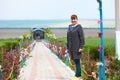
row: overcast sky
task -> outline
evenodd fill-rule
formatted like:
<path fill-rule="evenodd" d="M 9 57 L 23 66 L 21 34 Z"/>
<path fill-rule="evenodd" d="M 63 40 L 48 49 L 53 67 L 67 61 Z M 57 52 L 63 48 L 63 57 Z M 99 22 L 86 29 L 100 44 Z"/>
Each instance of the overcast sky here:
<path fill-rule="evenodd" d="M 98 4 L 96 0 L 0 0 L 0 20 L 30 20 L 28 19 L 32 20 L 50 19 L 69 19 L 69 16 L 72 14 L 77 14 L 80 20 L 81 19 L 98 19 L 99 17 Z M 115 17 L 115 0 L 102 0 L 103 2 L 103 13 L 104 19 L 114 19 Z"/>

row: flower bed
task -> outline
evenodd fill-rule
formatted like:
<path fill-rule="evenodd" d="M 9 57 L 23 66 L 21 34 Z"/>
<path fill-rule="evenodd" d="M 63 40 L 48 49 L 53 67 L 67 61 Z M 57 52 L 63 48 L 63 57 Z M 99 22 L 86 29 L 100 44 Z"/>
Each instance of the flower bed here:
<path fill-rule="evenodd" d="M 33 46 L 29 46 L 30 44 L 30 39 L 29 41 L 27 40 L 22 41 L 19 39 L 1 39 L 0 42 L 0 64 L 2 68 L 1 70 L 2 74 L 2 80 L 12 80 L 17 79 L 20 72 L 21 66 L 22 68 L 21 62 L 22 64 L 22 59 L 19 58 L 23 57 L 21 58 L 27 58 L 25 57 L 29 56 L 29 54 L 31 50 L 31 47 Z M 23 51 L 25 53 L 20 53 Z M 21 47 L 20 45 L 21 43 Z"/>
<path fill-rule="evenodd" d="M 100 42 L 101 41 L 97 38 L 87 37 L 89 38 L 85 38 L 85 45 L 83 50 L 81 62 L 82 72 L 82 77 L 86 80 L 96 80 L 98 77 L 98 66 L 95 64 L 99 64 L 97 63 L 100 62 L 100 52 L 98 50 Z M 120 60 L 119 62 L 115 56 L 115 39 L 113 38 L 105 38 L 105 49 L 104 47 L 105 55 L 105 62 L 106 76 L 107 80 L 118 80 L 119 78 L 118 72 L 120 68 L 118 68 L 118 64 L 120 64 Z M 51 49 L 64 63 L 66 63 L 66 59 L 64 58 L 66 58 L 65 54 L 67 53 L 65 53 L 66 47 L 66 38 L 58 38 L 53 34 L 51 30 L 47 29 L 43 29 L 46 31 L 46 40 L 45 40 L 47 43 L 47 47 Z M 69 57 L 68 61 L 69 59 L 69 67 L 74 70 L 75 70 L 75 68 L 74 64 L 70 59 Z M 62 51 L 61 53 L 60 48 L 60 46 Z"/>

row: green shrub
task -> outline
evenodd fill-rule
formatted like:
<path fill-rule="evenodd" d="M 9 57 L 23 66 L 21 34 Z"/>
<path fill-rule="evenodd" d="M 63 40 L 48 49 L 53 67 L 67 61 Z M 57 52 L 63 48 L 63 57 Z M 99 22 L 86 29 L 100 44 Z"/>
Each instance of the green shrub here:
<path fill-rule="evenodd" d="M 2 39 L 0 43 L 0 47 L 2 48 L 3 47 L 13 48 L 17 45 L 19 44 L 19 40 L 17 39 Z"/>
<path fill-rule="evenodd" d="M 2 65 L 2 52 L 0 52 L 0 65 Z"/>
<path fill-rule="evenodd" d="M 115 38 L 105 38 L 105 53 L 109 53 L 109 55 L 113 56 L 117 55 L 115 53 Z"/>
<path fill-rule="evenodd" d="M 95 59 L 99 59 L 100 53 L 99 51 L 98 53 L 98 49 L 100 45 L 100 39 L 96 37 L 91 38 L 93 37 L 88 37 L 90 38 L 85 38 L 85 41 L 84 52 L 88 52 L 88 47 L 90 50 L 90 55 L 93 59 L 97 60 Z M 115 56 L 115 39 L 113 38 L 105 38 L 104 43 L 104 48 L 105 46 L 104 50 L 105 54 L 107 53 L 112 56 Z"/>

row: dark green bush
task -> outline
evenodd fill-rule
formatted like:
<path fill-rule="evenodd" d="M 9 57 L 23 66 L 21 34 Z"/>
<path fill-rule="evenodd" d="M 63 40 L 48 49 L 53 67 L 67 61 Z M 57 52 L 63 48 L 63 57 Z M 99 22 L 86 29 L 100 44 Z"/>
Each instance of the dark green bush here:
<path fill-rule="evenodd" d="M 2 65 L 2 52 L 0 52 L 0 65 Z"/>
<path fill-rule="evenodd" d="M 87 38 L 85 38 L 85 41 L 84 52 L 88 52 L 88 47 L 90 50 L 90 56 L 95 60 L 99 59 L 100 56 L 100 52 L 98 52 L 98 49 L 100 45 L 100 39 L 96 37 L 93 38 L 91 37 Z M 104 48 L 105 46 L 104 51 L 106 55 L 106 53 L 112 56 L 115 56 L 115 39 L 113 38 L 105 38 L 104 43 Z"/>
<path fill-rule="evenodd" d="M 1 39 L 0 45 L 1 49 L 2 47 L 6 47 L 10 49 L 10 48 L 14 48 L 15 46 L 19 44 L 19 40 L 17 39 L 3 39 L 2 41 Z"/>

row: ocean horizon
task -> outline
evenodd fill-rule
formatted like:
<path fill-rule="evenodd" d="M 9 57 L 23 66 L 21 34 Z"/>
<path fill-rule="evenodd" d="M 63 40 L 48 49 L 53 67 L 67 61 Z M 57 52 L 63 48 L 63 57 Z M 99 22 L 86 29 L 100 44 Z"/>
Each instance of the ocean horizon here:
<path fill-rule="evenodd" d="M 67 28 L 70 23 L 70 20 L 0 20 L 0 27 L 1 29 L 5 28 L 8 29 L 6 28 L 11 29 L 18 28 L 22 29 L 29 28 L 29 29 L 40 26 L 41 27 L 56 28 Z M 99 28 L 99 25 L 97 23 L 97 19 L 83 19 L 78 21 L 83 27 L 84 28 Z M 115 28 L 115 20 L 111 19 L 108 19 L 104 20 L 104 28 Z"/>

